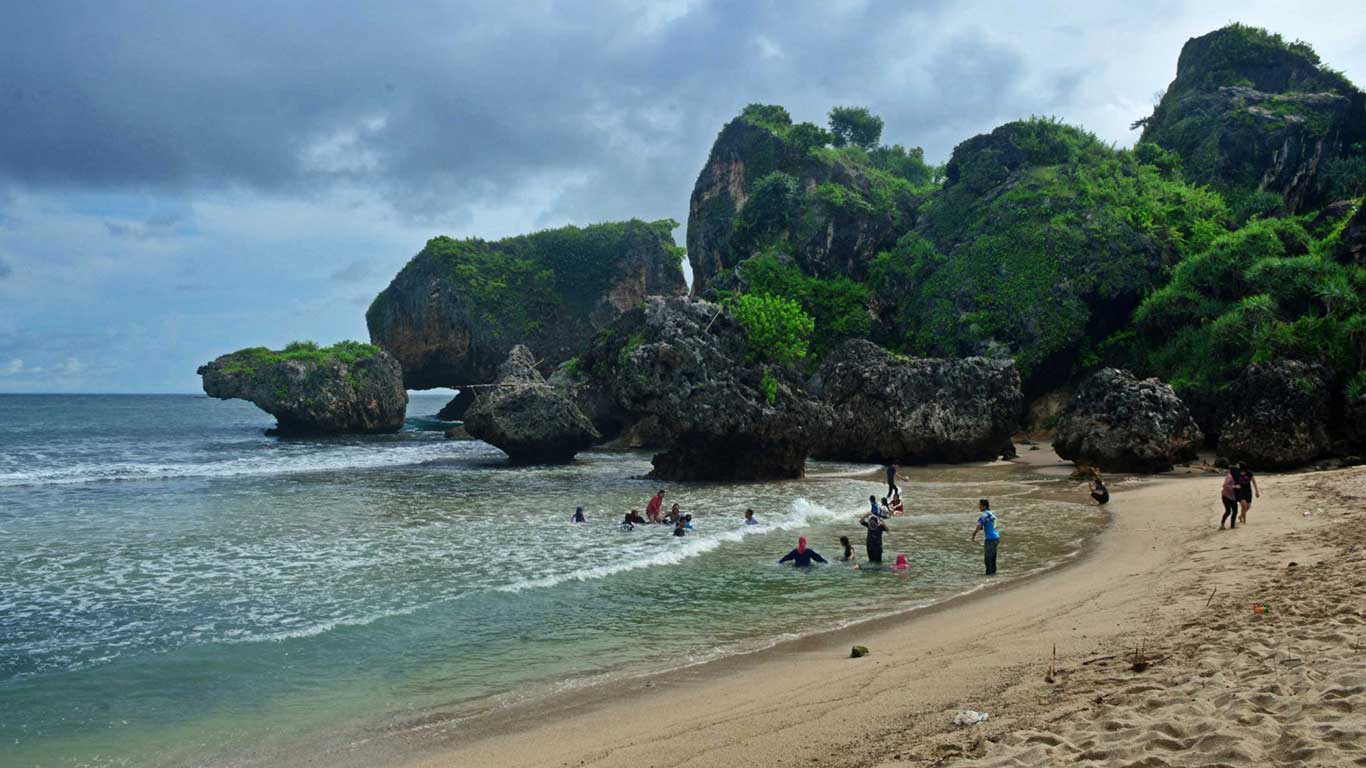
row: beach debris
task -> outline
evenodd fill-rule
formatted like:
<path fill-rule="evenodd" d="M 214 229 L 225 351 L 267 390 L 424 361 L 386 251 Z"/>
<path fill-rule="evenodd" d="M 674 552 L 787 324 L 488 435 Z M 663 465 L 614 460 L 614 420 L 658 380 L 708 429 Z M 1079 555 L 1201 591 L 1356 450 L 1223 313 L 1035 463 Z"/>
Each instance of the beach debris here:
<path fill-rule="evenodd" d="M 1131 667 L 1134 672 L 1143 672 L 1151 665 L 1144 652 L 1144 648 L 1141 642 L 1136 648 L 1134 653 Z"/>
<path fill-rule="evenodd" d="M 988 713 L 971 710 L 959 710 L 953 718 L 953 725 L 960 727 L 969 727 L 987 721 L 990 716 Z"/>
<path fill-rule="evenodd" d="M 1266 615 L 1270 613 L 1271 608 L 1269 603 L 1261 602 L 1254 602 L 1252 605 L 1252 612 L 1257 615 Z"/>
<path fill-rule="evenodd" d="M 1212 601 L 1213 598 L 1217 592 L 1217 586 L 1212 591 L 1204 607 L 1208 607 Z"/>
<path fill-rule="evenodd" d="M 1052 650 L 1052 659 L 1045 677 L 1045 682 L 1051 684 L 1055 683 L 1056 675 L 1056 643 L 1054 642 Z"/>
<path fill-rule="evenodd" d="M 860 658 L 869 655 L 870 651 L 866 646 L 860 645 L 853 645 L 851 651 L 850 658 Z"/>

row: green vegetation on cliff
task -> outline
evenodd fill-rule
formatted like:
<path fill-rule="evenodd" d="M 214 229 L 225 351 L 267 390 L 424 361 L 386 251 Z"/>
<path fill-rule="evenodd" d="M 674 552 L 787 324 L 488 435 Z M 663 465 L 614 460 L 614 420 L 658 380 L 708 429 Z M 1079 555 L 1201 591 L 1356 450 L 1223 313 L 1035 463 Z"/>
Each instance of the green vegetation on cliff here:
<path fill-rule="evenodd" d="M 445 280 L 463 307 L 469 329 L 486 338 L 520 341 L 545 329 L 545 325 L 563 317 L 565 307 L 586 315 L 621 275 L 623 255 L 659 261 L 654 267 L 676 271 L 685 250 L 673 244 L 672 231 L 679 223 L 667 219 L 651 222 L 634 220 L 578 227 L 570 226 L 492 241 L 473 238 L 460 240 L 443 236 L 432 238 L 404 270 L 423 269 Z M 377 296 L 366 314 L 373 337 L 384 321 L 386 308 L 395 298 L 388 289 Z"/>
<path fill-rule="evenodd" d="M 222 370 L 230 374 L 249 374 L 268 366 L 289 361 L 296 361 L 308 364 L 321 364 L 337 362 L 349 365 L 378 356 L 380 348 L 371 344 L 346 339 L 328 347 L 321 347 L 313 341 L 296 341 L 289 344 L 282 350 L 271 350 L 265 347 L 246 348 L 229 354 Z"/>

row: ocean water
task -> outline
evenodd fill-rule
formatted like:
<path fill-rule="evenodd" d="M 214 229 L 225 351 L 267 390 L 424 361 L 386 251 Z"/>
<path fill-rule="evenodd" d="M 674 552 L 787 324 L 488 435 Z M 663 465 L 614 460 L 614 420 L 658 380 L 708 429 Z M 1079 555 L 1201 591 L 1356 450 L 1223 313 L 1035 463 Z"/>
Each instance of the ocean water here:
<path fill-rule="evenodd" d="M 1074 554 L 1103 523 L 1093 508 L 1058 500 L 1056 486 L 1013 466 L 910 469 L 902 484 L 910 514 L 893 520 L 886 553 L 908 552 L 911 572 L 837 565 L 803 571 L 774 565 L 800 535 L 833 560 L 841 533 L 862 542 L 858 520 L 869 494 L 886 490 L 859 465 L 812 463 L 807 480 L 746 485 L 666 484 L 669 500 L 695 516 L 697 530 L 681 540 L 659 525 L 623 532 L 617 524 L 626 509 L 642 509 L 658 483 L 646 479 L 648 453 L 589 452 L 565 467 L 509 468 L 498 450 L 480 442 L 445 440 L 434 417 L 444 398 L 415 396 L 407 428 L 397 435 L 285 441 L 262 434 L 274 421 L 248 403 L 193 396 L 0 396 L 0 766 L 286 766 L 327 752 L 330 765 L 365 764 L 366 747 L 403 733 L 406 744 L 434 724 L 448 734 L 469 718 L 573 688 L 754 651 L 786 639 L 915 608 L 982 587 L 979 544 L 969 543 L 978 496 L 990 496 L 1001 519 L 1004 579 L 1054 566 Z M 576 504 L 587 508 L 588 525 L 566 522 Z M 761 526 L 740 525 L 744 508 L 755 508 Z"/>

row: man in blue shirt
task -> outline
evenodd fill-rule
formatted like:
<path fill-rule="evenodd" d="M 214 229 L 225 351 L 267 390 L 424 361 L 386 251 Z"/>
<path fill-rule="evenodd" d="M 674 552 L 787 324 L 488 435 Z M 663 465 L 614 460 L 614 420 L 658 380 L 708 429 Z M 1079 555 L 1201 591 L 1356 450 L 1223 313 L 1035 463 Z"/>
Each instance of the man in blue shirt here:
<path fill-rule="evenodd" d="M 1000 536 L 997 527 L 997 518 L 990 508 L 989 500 L 982 498 L 979 502 L 980 515 L 977 521 L 977 525 L 971 537 L 974 541 L 978 531 L 984 532 L 984 559 L 986 576 L 996 575 L 996 559 Z"/>

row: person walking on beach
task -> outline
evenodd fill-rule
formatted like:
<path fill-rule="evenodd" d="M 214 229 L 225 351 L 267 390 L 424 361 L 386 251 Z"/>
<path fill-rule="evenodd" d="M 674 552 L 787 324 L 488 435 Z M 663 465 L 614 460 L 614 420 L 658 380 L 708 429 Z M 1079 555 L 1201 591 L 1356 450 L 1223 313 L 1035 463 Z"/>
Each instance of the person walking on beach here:
<path fill-rule="evenodd" d="M 989 500 L 982 498 L 979 502 L 980 515 L 977 520 L 977 525 L 971 537 L 974 541 L 978 532 L 984 532 L 984 556 L 985 572 L 987 576 L 995 575 L 997 571 L 997 551 L 999 543 L 999 533 L 997 529 L 997 517 L 990 508 Z"/>
<path fill-rule="evenodd" d="M 571 518 L 571 523 L 586 523 L 586 518 L 584 514 L 583 507 L 579 506 L 576 510 Z"/>
<path fill-rule="evenodd" d="M 1099 476 L 1096 476 L 1092 481 L 1091 497 L 1101 506 L 1108 504 L 1110 497 L 1108 490 Z"/>
<path fill-rule="evenodd" d="M 662 521 L 661 513 L 665 492 L 661 488 L 657 493 L 648 503 L 646 509 L 646 517 L 650 523 L 658 523 Z"/>
<path fill-rule="evenodd" d="M 781 564 L 789 561 L 793 562 L 794 567 L 806 567 L 810 566 L 813 560 L 823 564 L 828 563 L 819 553 L 807 547 L 807 540 L 805 536 L 801 536 L 798 540 L 797 546 L 777 562 Z"/>
<path fill-rule="evenodd" d="M 885 467 L 888 489 L 888 497 L 899 493 L 899 488 L 895 482 L 897 469 L 897 465 L 893 462 L 889 462 Z"/>
<path fill-rule="evenodd" d="M 753 509 L 746 509 L 744 516 L 744 525 L 751 526 L 759 524 L 759 521 L 755 518 Z"/>
<path fill-rule="evenodd" d="M 1227 522 L 1231 524 L 1231 528 L 1236 529 L 1238 521 L 1238 514 L 1239 510 L 1238 497 L 1239 486 L 1236 465 L 1229 468 L 1224 478 L 1221 495 L 1221 499 L 1224 510 L 1219 529 L 1224 530 Z"/>
<path fill-rule="evenodd" d="M 890 531 L 883 518 L 873 512 L 860 519 L 860 524 L 868 529 L 866 539 L 866 551 L 868 561 L 872 563 L 882 563 L 882 537 L 884 533 Z"/>
<path fill-rule="evenodd" d="M 1253 501 L 1254 494 L 1260 499 L 1260 491 L 1254 475 L 1243 462 L 1239 462 L 1237 466 L 1238 472 L 1238 499 L 1241 509 L 1239 522 L 1246 524 L 1246 515 Z"/>

